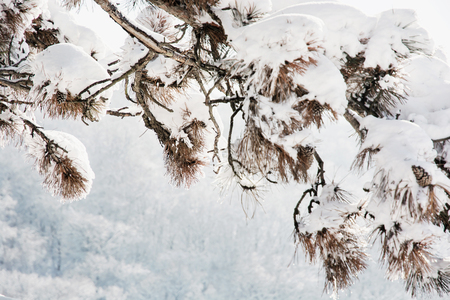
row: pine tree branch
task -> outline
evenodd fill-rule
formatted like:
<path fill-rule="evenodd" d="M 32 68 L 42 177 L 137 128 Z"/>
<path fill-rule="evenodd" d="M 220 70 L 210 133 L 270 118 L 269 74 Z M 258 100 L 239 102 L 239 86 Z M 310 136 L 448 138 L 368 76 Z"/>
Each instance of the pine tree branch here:
<path fill-rule="evenodd" d="M 132 88 L 136 95 L 137 101 L 142 108 L 144 112 L 142 116 L 145 126 L 155 132 L 161 144 L 163 144 L 170 139 L 170 131 L 164 128 L 163 124 L 158 121 L 152 113 L 146 103 L 141 91 L 141 83 L 142 71 L 138 70 L 140 71 L 136 71 L 135 76 L 134 84 Z"/>
<path fill-rule="evenodd" d="M 161 54 L 165 56 L 173 59 L 181 63 L 193 66 L 196 66 L 196 63 L 190 58 L 183 55 L 179 53 L 178 49 L 171 47 L 164 47 L 154 38 L 138 27 L 127 19 L 110 1 L 106 0 L 94 0 L 109 16 L 129 34 L 134 37 L 145 46 L 156 53 Z"/>

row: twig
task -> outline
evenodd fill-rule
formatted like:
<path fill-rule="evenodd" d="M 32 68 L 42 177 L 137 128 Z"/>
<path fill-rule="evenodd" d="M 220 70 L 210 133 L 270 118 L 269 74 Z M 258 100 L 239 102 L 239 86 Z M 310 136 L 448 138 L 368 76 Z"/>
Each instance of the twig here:
<path fill-rule="evenodd" d="M 19 116 L 21 118 L 25 125 L 31 128 L 31 134 L 33 137 L 34 133 L 36 133 L 48 144 L 52 144 L 63 151 L 63 152 L 68 153 L 68 151 L 64 148 L 60 146 L 52 140 L 47 137 L 41 129 L 41 127 L 39 127 L 30 121 Z M 11 111 L 12 110 L 9 110 L 13 113 L 15 113 Z"/>
<path fill-rule="evenodd" d="M 209 100 L 210 105 L 211 104 L 222 103 L 233 103 L 240 102 L 246 99 L 244 97 L 236 96 L 237 97 L 230 98 L 226 98 Z"/>
<path fill-rule="evenodd" d="M 433 142 L 436 143 L 442 142 L 450 139 L 450 136 L 447 137 L 439 139 L 432 139 Z"/>
<path fill-rule="evenodd" d="M 364 131 L 360 130 L 360 124 L 359 122 L 349 110 L 347 109 L 344 114 L 345 119 L 347 120 L 359 136 L 361 141 L 365 140 L 366 134 Z"/>
<path fill-rule="evenodd" d="M 169 112 L 173 113 L 174 111 L 171 109 L 167 107 L 155 99 L 151 93 L 148 93 L 149 96 L 153 103 L 154 102 L 156 104 Z"/>
<path fill-rule="evenodd" d="M 108 89 L 128 76 L 137 71 L 140 70 L 146 66 L 148 62 L 149 62 L 155 57 L 154 53 L 149 51 L 149 53 L 141 59 L 126 72 L 120 76 L 112 80 L 111 83 L 105 86 L 87 98 L 82 100 L 88 102 L 92 100 L 100 94 Z"/>
<path fill-rule="evenodd" d="M 128 108 L 126 107 L 127 108 L 122 108 L 116 111 L 112 110 L 107 110 L 107 112 L 106 112 L 108 115 L 120 117 L 122 118 L 127 117 L 132 117 L 139 116 L 143 113 L 142 112 L 138 112 L 133 114 L 134 113 L 126 112 L 121 112 L 120 110 Z"/>
<path fill-rule="evenodd" d="M 84 89 L 79 93 L 80 97 L 83 93 L 88 92 L 90 95 L 89 89 L 96 85 L 112 80 L 109 78 L 101 80 L 100 80 L 91 84 Z"/>
<path fill-rule="evenodd" d="M 316 150 L 314 150 L 314 156 L 319 166 L 317 176 L 319 180 L 320 180 L 316 186 L 316 191 L 318 187 L 318 185 L 320 185 L 325 186 L 324 172 L 325 174 L 324 167 L 324 163 L 323 161 Z"/>
<path fill-rule="evenodd" d="M 12 46 L 14 38 L 14 35 L 12 35 L 11 40 L 9 44 L 8 53 L 8 65 L 11 65 L 11 54 Z"/>
<path fill-rule="evenodd" d="M 120 60 L 121 59 L 117 59 L 117 60 L 111 62 L 107 64 L 109 67 L 113 65 L 118 63 Z"/>
<path fill-rule="evenodd" d="M 311 195 L 313 191 L 313 187 L 309 189 L 304 191 L 300 199 L 297 203 L 294 209 L 293 217 L 294 221 L 294 228 L 295 232 L 299 233 L 299 226 L 297 218 L 297 216 L 301 216 L 300 215 L 299 207 L 302 202 L 308 193 Z"/>
<path fill-rule="evenodd" d="M 183 28 L 179 30 L 183 32 L 182 33 L 181 37 L 169 43 L 165 43 L 165 42 L 159 44 L 162 46 L 167 46 L 178 43 L 180 41 L 184 38 L 186 31 L 188 27 L 187 24 L 184 24 L 179 26 L 177 27 L 178 26 L 174 26 L 178 28 L 182 27 Z"/>
<path fill-rule="evenodd" d="M 231 167 L 234 174 L 239 178 L 241 177 L 237 174 L 237 173 L 234 167 L 234 161 L 232 156 L 231 145 L 232 134 L 234 123 L 234 119 L 238 112 L 242 110 L 243 104 L 242 102 L 239 107 L 234 111 L 230 118 L 230 125 L 228 139 L 228 163 Z"/>
<path fill-rule="evenodd" d="M 125 80 L 124 91 L 126 99 L 135 104 L 138 104 L 136 100 L 135 102 L 133 99 L 132 100 L 128 93 L 128 86 L 129 80 L 127 75 L 125 78 Z"/>
<path fill-rule="evenodd" d="M 324 169 L 324 163 L 320 156 L 316 150 L 314 150 L 314 156 L 318 164 L 318 171 L 315 183 L 311 188 L 304 191 L 300 199 L 295 206 L 293 215 L 294 221 L 294 231 L 299 234 L 299 226 L 297 218 L 300 214 L 299 207 L 302 202 L 306 196 L 308 194 L 315 197 L 318 195 L 319 186 L 325 186 L 326 184 L 324 177 L 325 170 Z M 320 204 L 320 202 L 312 198 L 308 206 L 308 213 L 312 213 L 312 204 L 315 203 Z"/>
<path fill-rule="evenodd" d="M 221 160 L 219 154 L 218 143 L 221 135 L 221 131 L 218 123 L 214 116 L 213 112 L 213 108 L 209 103 L 209 98 L 211 91 L 216 87 L 214 86 L 208 91 L 206 91 L 206 89 L 203 84 L 198 70 L 196 70 L 195 72 L 194 70 L 194 75 L 201 88 L 201 89 L 205 96 L 205 103 L 208 107 L 210 118 L 214 125 L 216 132 L 216 134 L 214 142 L 214 152 L 213 161 L 215 157 L 216 158 L 217 158 L 220 164 Z"/>

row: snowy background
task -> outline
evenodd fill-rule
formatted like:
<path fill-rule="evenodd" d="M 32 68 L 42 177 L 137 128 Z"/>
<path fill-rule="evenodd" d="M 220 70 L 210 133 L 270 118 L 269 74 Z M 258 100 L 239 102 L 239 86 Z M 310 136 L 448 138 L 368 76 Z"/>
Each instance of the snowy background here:
<path fill-rule="evenodd" d="M 168 184 L 162 157 L 162 150 L 154 134 L 146 130 L 140 118 L 121 119 L 114 117 L 106 117 L 100 122 L 85 126 L 82 122 L 61 121 L 40 123 L 47 129 L 60 130 L 72 134 L 82 141 L 87 149 L 92 168 L 97 175 L 88 198 L 77 202 L 62 204 L 41 188 L 41 179 L 26 160 L 24 154 L 9 146 L 0 151 L 0 275 L 0 294 L 16 299 L 328 299 L 328 295 L 323 294 L 323 275 L 318 267 L 305 264 L 302 251 L 295 257 L 291 234 L 293 228 L 292 215 L 293 209 L 305 186 L 279 186 L 267 192 L 262 207 L 258 206 L 254 218 L 248 219 L 241 206 L 250 206 L 247 212 L 253 212 L 252 205 L 235 193 L 222 196 L 214 186 L 212 170 L 207 168 L 204 179 L 189 190 L 177 189 Z M 322 143 L 318 144 L 318 150 L 327 165 L 328 179 L 339 181 L 345 178 L 345 185 L 352 187 L 353 175 L 345 176 L 357 150 L 356 137 L 348 137 L 354 132 L 346 123 L 336 127 L 329 126 L 321 132 Z M 350 289 L 340 294 L 340 299 L 410 299 L 400 282 L 389 282 L 384 279 L 384 270 L 376 264 L 377 258 L 375 253 L 368 269 Z M 407 1 L 407 7 L 419 8 L 426 27 L 442 29 L 431 31 L 439 44 L 446 45 L 448 41 L 441 36 L 444 28 L 450 28 L 443 14 L 450 11 L 448 1 L 430 1 L 427 7 L 420 1 Z M 100 33 L 107 31 L 106 41 L 113 48 L 121 46 L 124 36 L 112 29 L 116 25 L 104 21 L 98 12 L 83 11 L 80 20 L 96 26 Z M 358 6 L 368 14 L 405 5 L 406 1 L 379 1 L 376 5 L 370 1 L 344 1 Z M 371 2 L 362 6 L 360 2 Z M 119 92 L 114 97 L 122 97 Z"/>

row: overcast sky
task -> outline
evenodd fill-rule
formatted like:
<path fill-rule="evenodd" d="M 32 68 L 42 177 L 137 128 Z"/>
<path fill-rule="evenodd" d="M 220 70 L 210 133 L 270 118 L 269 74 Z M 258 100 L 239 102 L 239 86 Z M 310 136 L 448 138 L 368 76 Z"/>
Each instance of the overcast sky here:
<path fill-rule="evenodd" d="M 340 0 L 340 2 L 355 6 L 367 14 L 372 15 L 385 10 L 400 8 L 410 8 L 416 10 L 422 24 L 430 33 L 437 45 L 443 46 L 448 58 L 450 55 L 450 0 L 375 0 Z M 89 27 L 93 27 L 100 33 L 107 44 L 114 48 L 120 47 L 126 35 L 118 26 L 109 20 L 108 16 L 89 1 L 86 0 L 88 9 L 83 9 L 79 18 L 81 23 Z M 295 0 L 274 0 L 271 2 L 280 3 L 284 3 L 289 4 L 295 2 Z"/>

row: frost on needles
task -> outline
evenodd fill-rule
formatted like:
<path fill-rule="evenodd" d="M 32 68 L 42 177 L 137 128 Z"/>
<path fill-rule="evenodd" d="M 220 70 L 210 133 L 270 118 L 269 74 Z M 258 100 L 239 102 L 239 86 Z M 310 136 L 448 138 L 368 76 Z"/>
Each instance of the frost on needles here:
<path fill-rule="evenodd" d="M 243 196 L 258 202 L 267 186 L 292 182 L 311 186 L 299 185 L 299 201 L 293 209 L 293 234 L 298 253 L 303 251 L 310 262 L 321 264 L 325 275 L 325 290 L 334 294 L 352 284 L 367 265 L 367 247 L 376 246 L 380 252 L 379 262 L 385 266 L 388 279 L 401 279 L 412 296 L 425 293 L 450 294 L 449 222 L 450 166 L 448 155 L 450 148 L 450 68 L 441 52 L 437 50 L 411 10 L 390 10 L 371 17 L 352 7 L 334 2 L 317 1 L 310 3 L 304 1 L 279 11 L 272 11 L 270 1 L 166 0 L 144 1 L 133 8 L 141 10 L 134 21 L 108 0 L 94 0 L 128 35 L 120 52 L 111 54 L 92 30 L 74 22 L 70 10 L 84 4 L 78 0 L 5 0 L 0 5 L 0 146 L 10 143 L 25 152 L 43 179 L 43 186 L 64 201 L 81 199 L 88 195 L 94 178 L 84 146 L 76 137 L 63 132 L 46 130 L 39 125 L 38 118 L 73 119 L 86 123 L 100 121 L 106 116 L 142 118 L 144 126 L 154 132 L 164 151 L 163 157 L 169 179 L 175 186 L 188 188 L 202 177 L 204 166 L 211 166 L 223 191 L 238 189 Z M 367 194 L 359 199 L 343 188 L 345 181 L 338 184 L 324 176 L 327 164 L 315 149 L 321 138 L 320 129 L 340 121 L 349 122 L 361 144 L 350 172 L 370 172 L 373 180 L 358 184 Z M 111 100 L 113 90 L 121 94 L 128 106 L 114 109 Z"/>

